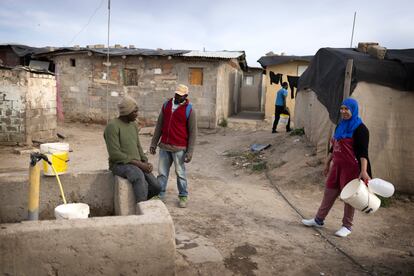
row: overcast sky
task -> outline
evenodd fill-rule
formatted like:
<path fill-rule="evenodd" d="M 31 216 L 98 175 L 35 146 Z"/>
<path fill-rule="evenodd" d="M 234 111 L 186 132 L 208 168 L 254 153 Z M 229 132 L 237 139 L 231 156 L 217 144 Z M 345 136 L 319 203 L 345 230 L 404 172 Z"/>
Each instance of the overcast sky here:
<path fill-rule="evenodd" d="M 249 66 L 260 66 L 255 62 L 269 51 L 279 54 L 283 52 L 289 55 L 313 55 L 320 47 L 349 47 L 351 39 L 353 16 L 357 12 L 353 46 L 362 41 L 375 41 L 388 48 L 414 48 L 414 0 L 391 1 L 379 0 L 374 1 L 352 0 L 343 1 L 325 0 L 272 0 L 171 0 L 167 1 L 147 0 L 111 0 L 110 44 L 134 45 L 140 48 L 152 48 L 198 50 L 245 50 Z M 0 43 L 16 43 L 34 46 L 69 46 L 107 43 L 107 30 L 108 0 L 0 0 Z"/>

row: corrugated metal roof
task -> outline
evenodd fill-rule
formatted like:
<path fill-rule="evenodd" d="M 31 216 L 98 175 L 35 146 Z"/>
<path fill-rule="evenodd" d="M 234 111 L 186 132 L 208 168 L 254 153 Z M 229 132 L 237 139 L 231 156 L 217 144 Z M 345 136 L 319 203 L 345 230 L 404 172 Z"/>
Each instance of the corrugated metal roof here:
<path fill-rule="evenodd" d="M 194 50 L 187 53 L 181 55 L 183 56 L 188 57 L 197 57 L 216 58 L 227 59 L 238 58 L 244 55 L 245 55 L 244 51 L 198 51 Z"/>
<path fill-rule="evenodd" d="M 151 49 L 135 48 L 131 49 L 127 48 L 109 48 L 109 55 L 112 56 L 124 56 L 122 55 L 129 56 L 135 55 L 150 56 L 167 56 L 172 55 L 170 56 L 180 55 L 189 52 L 189 50 L 175 50 Z M 95 53 L 99 55 L 107 55 L 107 48 L 86 48 L 82 47 L 78 48 L 70 47 L 60 47 L 62 48 L 57 48 L 53 51 L 41 53 L 41 54 L 46 55 L 56 55 L 68 53 L 74 53 L 91 52 Z"/>
<path fill-rule="evenodd" d="M 264 69 L 265 67 L 269 65 L 275 65 L 296 61 L 306 61 L 310 62 L 313 57 L 314 56 L 288 56 L 276 55 L 273 55 L 269 56 L 262 56 L 258 61 Z"/>
<path fill-rule="evenodd" d="M 37 69 L 26 66 L 21 66 L 21 65 L 13 67 L 2 65 L 0 65 L 0 69 L 13 70 L 22 70 L 35 73 L 43 74 L 54 75 L 54 73 L 47 70 L 47 69 L 45 70 Z"/>
<path fill-rule="evenodd" d="M 239 64 L 244 71 L 247 67 L 247 64 L 245 58 L 245 51 L 205 51 L 183 50 L 144 49 L 140 48 L 109 48 L 109 55 L 112 56 L 173 56 L 199 58 L 222 59 L 239 59 Z M 107 55 L 107 48 L 88 48 L 80 47 L 76 48 L 72 47 L 63 47 L 61 48 L 57 48 L 53 51 L 45 52 L 35 55 L 35 57 L 50 56 L 61 55 L 73 53 L 83 53 L 92 52 L 99 55 Z"/>
<path fill-rule="evenodd" d="M 126 48 L 109 48 L 109 54 L 112 56 L 132 55 L 155 56 L 170 56 L 196 57 L 213 58 L 222 59 L 245 58 L 245 51 L 208 51 L 186 50 L 178 50 L 148 49 L 136 48 L 132 49 Z M 53 51 L 42 53 L 40 54 L 53 55 L 57 55 L 67 53 L 69 52 L 76 53 L 88 51 L 98 54 L 103 55 L 107 55 L 107 48 L 85 48 L 64 47 L 60 48 L 57 48 Z"/>
<path fill-rule="evenodd" d="M 179 55 L 190 51 L 187 50 L 172 50 L 154 49 L 150 49 L 136 48 L 132 49 L 120 48 L 109 48 L 109 54 L 114 56 L 131 55 L 155 56 L 160 56 Z M 94 48 L 96 49 L 87 49 L 90 51 L 101 54 L 106 55 L 107 53 L 107 48 L 98 49 Z"/>

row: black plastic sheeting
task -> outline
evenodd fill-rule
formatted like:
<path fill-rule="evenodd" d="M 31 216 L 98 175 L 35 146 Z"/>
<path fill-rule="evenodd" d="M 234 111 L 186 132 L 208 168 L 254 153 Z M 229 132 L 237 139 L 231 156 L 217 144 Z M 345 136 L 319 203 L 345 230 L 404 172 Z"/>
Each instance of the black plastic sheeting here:
<path fill-rule="evenodd" d="M 305 72 L 299 77 L 298 91 L 310 88 L 316 93 L 319 101 L 327 108 L 330 118 L 333 123 L 337 123 L 339 119 L 339 110 L 343 95 L 344 79 L 347 62 L 349 59 L 353 59 L 353 66 L 351 84 L 351 94 L 359 81 L 364 81 L 390 87 L 402 91 L 414 91 L 414 49 L 398 50 L 388 50 L 384 60 L 380 60 L 365 53 L 358 52 L 354 49 L 346 48 L 321 48 L 316 54 Z"/>
<path fill-rule="evenodd" d="M 43 52 L 48 51 L 48 48 L 40 48 L 23 45 L 13 44 L 3 45 L 5 44 L 1 45 L 0 46 L 3 47 L 10 47 L 17 56 L 22 57 L 28 55 L 36 54 L 39 53 Z"/>

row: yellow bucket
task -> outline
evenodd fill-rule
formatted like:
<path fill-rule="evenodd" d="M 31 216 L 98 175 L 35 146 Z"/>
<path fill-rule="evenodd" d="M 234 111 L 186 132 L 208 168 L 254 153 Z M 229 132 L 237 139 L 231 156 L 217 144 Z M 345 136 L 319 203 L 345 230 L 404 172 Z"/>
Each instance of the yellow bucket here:
<path fill-rule="evenodd" d="M 65 143 L 48 143 L 40 145 L 40 152 L 46 155 L 51 163 L 52 163 L 58 175 L 66 173 L 68 167 L 67 163 L 69 160 L 69 144 Z M 49 164 L 45 161 L 43 161 L 43 169 L 44 175 L 50 176 L 54 176 L 55 174 L 53 170 Z"/>

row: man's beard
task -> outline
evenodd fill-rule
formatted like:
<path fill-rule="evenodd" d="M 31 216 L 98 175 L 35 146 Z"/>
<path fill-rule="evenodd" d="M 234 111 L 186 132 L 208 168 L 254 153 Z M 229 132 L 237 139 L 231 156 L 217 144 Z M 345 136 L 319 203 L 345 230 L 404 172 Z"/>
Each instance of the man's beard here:
<path fill-rule="evenodd" d="M 185 100 L 185 98 L 182 98 L 181 100 L 174 98 L 174 104 L 177 104 L 175 105 L 183 103 Z"/>

